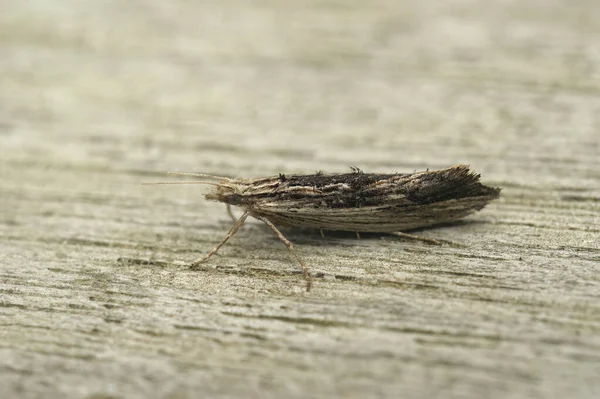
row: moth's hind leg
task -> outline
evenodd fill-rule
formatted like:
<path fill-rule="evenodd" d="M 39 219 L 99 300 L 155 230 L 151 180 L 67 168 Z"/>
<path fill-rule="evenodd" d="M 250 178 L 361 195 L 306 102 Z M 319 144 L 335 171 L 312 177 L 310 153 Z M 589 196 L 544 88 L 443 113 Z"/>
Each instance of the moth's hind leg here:
<path fill-rule="evenodd" d="M 230 238 L 235 234 L 244 223 L 250 212 L 245 212 L 235 223 L 231 229 L 222 241 L 209 253 L 204 257 L 194 262 L 190 265 L 190 269 L 198 269 L 200 264 L 205 262 L 219 250 L 228 240 Z"/>
<path fill-rule="evenodd" d="M 444 241 L 441 241 L 429 238 L 419 236 L 405 233 L 401 232 L 391 232 L 387 234 L 393 235 L 399 237 L 406 238 L 423 242 L 430 244 L 437 245 L 442 245 Z"/>
<path fill-rule="evenodd" d="M 286 245 L 288 249 L 295 257 L 298 262 L 303 273 L 305 277 L 307 285 L 306 286 L 306 292 L 310 291 L 312 280 L 310 273 L 307 267 L 302 260 L 298 255 L 295 250 L 293 245 L 276 227 L 272 222 L 265 218 L 260 216 L 254 216 L 256 217 L 264 222 L 268 226 L 272 229 L 282 242 Z"/>

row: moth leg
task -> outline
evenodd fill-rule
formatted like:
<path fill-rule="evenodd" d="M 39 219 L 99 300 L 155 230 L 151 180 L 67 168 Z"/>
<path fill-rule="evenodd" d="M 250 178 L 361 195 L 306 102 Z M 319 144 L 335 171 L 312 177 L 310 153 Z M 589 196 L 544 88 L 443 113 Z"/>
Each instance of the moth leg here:
<path fill-rule="evenodd" d="M 229 215 L 234 223 L 237 221 L 237 220 L 233 214 L 231 209 L 231 205 L 230 204 L 226 204 L 226 207 L 228 215 Z"/>
<path fill-rule="evenodd" d="M 442 245 L 442 242 L 434 239 L 419 236 L 405 233 L 401 232 L 390 232 L 388 234 L 400 237 L 405 238 L 411 239 L 428 243 L 429 244 L 438 245 Z"/>
<path fill-rule="evenodd" d="M 228 240 L 230 238 L 235 234 L 244 223 L 250 212 L 245 212 L 235 223 L 231 229 L 222 241 L 206 256 L 192 263 L 190 266 L 191 269 L 198 269 L 200 264 L 205 262 L 219 250 Z"/>
<path fill-rule="evenodd" d="M 360 238 L 360 234 L 359 231 L 355 231 L 357 239 L 358 240 L 360 240 L 361 236 Z"/>
<path fill-rule="evenodd" d="M 321 237 L 324 239 L 326 238 L 324 234 L 324 233 L 323 229 L 319 229 Z"/>
<path fill-rule="evenodd" d="M 294 249 L 293 244 L 288 240 L 285 237 L 276 227 L 272 222 L 265 218 L 260 216 L 255 216 L 264 222 L 268 226 L 272 229 L 282 242 L 286 245 L 288 249 L 295 257 L 300 265 L 300 266 L 305 277 L 307 283 L 306 287 L 306 291 L 309 292 L 312 284 L 312 279 L 309 271 L 307 267 L 302 260 L 298 255 Z"/>

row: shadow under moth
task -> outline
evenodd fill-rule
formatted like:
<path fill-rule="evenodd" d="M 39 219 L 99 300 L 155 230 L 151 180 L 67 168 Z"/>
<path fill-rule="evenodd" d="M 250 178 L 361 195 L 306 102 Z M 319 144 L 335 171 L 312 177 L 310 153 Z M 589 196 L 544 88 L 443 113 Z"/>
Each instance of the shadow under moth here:
<path fill-rule="evenodd" d="M 189 181 L 148 183 L 144 184 L 204 184 L 213 186 L 206 199 L 225 203 L 229 214 L 235 221 L 232 228 L 217 246 L 204 257 L 192 263 L 191 268 L 196 269 L 218 251 L 239 229 L 249 216 L 259 219 L 272 229 L 298 262 L 306 280 L 306 291 L 311 289 L 311 276 L 307 266 L 294 249 L 293 245 L 276 226 L 299 227 L 333 231 L 384 233 L 417 239 L 432 243 L 439 243 L 435 240 L 406 234 L 404 231 L 455 221 L 483 208 L 492 200 L 499 197 L 500 189 L 486 186 L 479 182 L 480 175 L 470 171 L 467 165 L 457 165 L 445 169 L 410 173 L 377 174 L 364 172 L 354 167 L 351 173 L 334 174 L 288 175 L 251 179 L 221 177 L 203 174 L 174 172 L 170 174 L 208 178 L 213 181 Z M 237 220 L 231 212 L 231 205 L 242 208 L 243 213 Z"/>

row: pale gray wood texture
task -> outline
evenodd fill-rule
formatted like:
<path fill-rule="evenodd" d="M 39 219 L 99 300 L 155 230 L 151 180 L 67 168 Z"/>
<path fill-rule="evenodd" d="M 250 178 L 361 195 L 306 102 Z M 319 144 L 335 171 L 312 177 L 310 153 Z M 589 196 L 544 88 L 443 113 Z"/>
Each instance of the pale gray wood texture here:
<path fill-rule="evenodd" d="M 600 398 L 600 3 L 596 1 L 439 1 L 435 0 L 317 1 L 42 1 L 3 0 L 0 19 L 0 398 L 151 398 L 242 397 Z M 387 237 L 320 236 L 318 232 L 284 230 L 315 274 L 313 293 L 304 294 L 304 280 L 281 242 L 262 224 L 252 219 L 204 270 L 192 273 L 185 265 L 211 250 L 232 225 L 222 204 L 204 202 L 202 186 L 139 186 L 141 181 L 167 179 L 163 172 L 175 169 L 250 178 L 281 173 L 344 172 L 353 164 L 368 172 L 410 171 L 448 166 L 465 162 L 481 173 L 486 184 L 503 187 L 502 198 L 463 223 L 419 232 L 423 236 L 452 241 L 460 245 L 439 247 Z"/>

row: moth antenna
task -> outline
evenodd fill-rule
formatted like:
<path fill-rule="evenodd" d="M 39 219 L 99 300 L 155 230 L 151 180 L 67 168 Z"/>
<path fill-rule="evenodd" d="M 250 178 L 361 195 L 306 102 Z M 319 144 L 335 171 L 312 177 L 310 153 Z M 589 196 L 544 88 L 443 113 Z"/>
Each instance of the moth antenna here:
<path fill-rule="evenodd" d="M 221 184 L 213 182 L 205 181 L 174 181 L 170 182 L 164 181 L 166 182 L 142 182 L 141 185 L 167 185 L 188 184 L 204 184 L 216 186 L 222 185 L 229 187 L 229 185 L 225 184 Z"/>
<path fill-rule="evenodd" d="M 185 176 L 206 177 L 216 179 L 220 179 L 229 181 L 233 180 L 231 178 L 219 176 L 214 175 L 197 173 L 187 172 L 167 172 L 167 174 L 172 175 Z"/>

